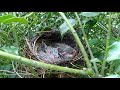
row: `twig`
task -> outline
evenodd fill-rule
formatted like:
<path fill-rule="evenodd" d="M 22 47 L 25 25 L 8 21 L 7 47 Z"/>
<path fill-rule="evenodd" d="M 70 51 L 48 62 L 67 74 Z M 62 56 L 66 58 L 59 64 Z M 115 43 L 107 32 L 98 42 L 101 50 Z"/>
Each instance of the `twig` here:
<path fill-rule="evenodd" d="M 83 46 L 81 41 L 73 27 L 71 25 L 66 17 L 63 12 L 59 12 L 59 13 L 63 18 L 69 27 L 71 32 L 72 32 L 73 35 L 81 50 L 85 59 L 86 63 L 88 68 L 92 69 L 91 66 L 91 64 L 87 54 L 84 48 L 84 46 Z"/>
<path fill-rule="evenodd" d="M 75 14 L 79 22 L 79 24 L 81 27 L 82 32 L 87 46 L 90 53 L 91 59 L 95 59 L 94 58 L 92 51 L 88 42 L 87 37 L 84 31 L 84 28 L 81 22 L 80 18 L 77 13 L 76 11 Z M 95 71 L 98 77 L 99 74 L 97 66 L 95 62 L 93 62 L 93 63 L 95 70 Z"/>
<path fill-rule="evenodd" d="M 4 72 L 9 73 L 16 75 L 16 73 L 11 71 L 5 70 L 0 70 L 0 72 Z M 19 73 L 20 76 L 20 74 L 25 75 L 34 75 L 31 73 Z M 2 75 L 3 75 L 3 74 L 2 73 Z M 8 73 L 8 75 L 9 75 L 9 74 Z"/>
<path fill-rule="evenodd" d="M 110 39 L 111 29 L 112 19 L 110 14 L 109 19 L 109 23 L 107 32 L 107 36 L 106 49 L 104 57 L 104 59 L 101 70 L 101 73 L 104 77 L 104 73 L 106 62 L 107 57 L 108 53 L 108 47 L 110 43 Z"/>
<path fill-rule="evenodd" d="M 23 77 L 19 75 L 19 74 L 16 70 L 12 61 L 12 66 L 15 73 L 21 78 L 23 78 Z"/>
<path fill-rule="evenodd" d="M 20 56 L 18 56 L 11 54 L 1 51 L 0 52 L 0 58 L 4 58 L 2 59 L 7 60 L 5 59 L 10 60 L 12 61 L 24 63 L 24 64 L 33 66 L 37 67 L 42 68 L 53 70 L 65 72 L 77 74 L 88 75 L 92 75 L 93 73 L 91 69 L 84 70 L 80 70 L 66 67 L 64 67 L 56 65 L 48 64 L 43 62 L 37 61 L 30 59 L 25 58 Z"/>

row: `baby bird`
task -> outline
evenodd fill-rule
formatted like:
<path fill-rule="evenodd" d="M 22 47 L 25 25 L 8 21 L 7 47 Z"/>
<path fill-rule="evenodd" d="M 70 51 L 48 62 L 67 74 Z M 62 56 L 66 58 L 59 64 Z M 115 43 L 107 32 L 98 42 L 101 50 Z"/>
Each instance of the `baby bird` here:
<path fill-rule="evenodd" d="M 58 48 L 53 48 L 55 47 L 47 46 L 42 40 L 42 42 L 38 50 L 39 51 L 38 54 L 39 58 L 40 58 L 45 61 L 49 63 L 59 63 L 61 59 L 59 56 L 58 52 Z"/>
<path fill-rule="evenodd" d="M 55 46 L 56 48 L 57 46 L 60 57 L 65 61 L 68 61 L 72 59 L 75 55 L 76 54 L 76 50 L 70 46 L 69 46 L 65 44 L 56 43 Z"/>
<path fill-rule="evenodd" d="M 48 46 L 42 41 L 42 42 L 39 48 L 38 49 L 38 54 L 39 58 L 49 63 L 56 63 L 56 64 L 68 61 L 72 60 L 72 59 L 75 55 L 76 54 L 76 50 L 73 48 L 65 44 L 55 43 L 54 45 Z"/>
<path fill-rule="evenodd" d="M 43 40 L 38 49 L 38 51 L 42 51 L 46 52 L 47 46 L 44 42 Z"/>

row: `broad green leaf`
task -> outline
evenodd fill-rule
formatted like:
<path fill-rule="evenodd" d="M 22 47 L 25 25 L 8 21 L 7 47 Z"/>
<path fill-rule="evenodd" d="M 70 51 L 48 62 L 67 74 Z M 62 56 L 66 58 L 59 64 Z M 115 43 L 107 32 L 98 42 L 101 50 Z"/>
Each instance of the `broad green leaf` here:
<path fill-rule="evenodd" d="M 90 40 L 89 39 L 89 44 L 92 45 L 99 45 L 101 43 L 100 39 L 94 38 Z"/>
<path fill-rule="evenodd" d="M 120 78 L 120 75 L 116 74 L 117 75 L 112 75 L 104 77 L 105 78 Z"/>
<path fill-rule="evenodd" d="M 116 73 L 120 72 L 120 64 L 115 70 Z"/>
<path fill-rule="evenodd" d="M 2 70 L 10 70 L 12 68 L 11 64 L 4 64 L 6 65 L 1 65 L 0 68 Z"/>
<path fill-rule="evenodd" d="M 0 16 L 0 22 L 2 22 L 7 19 L 11 18 L 15 17 L 14 16 L 7 14 L 9 15 L 6 15 Z"/>
<path fill-rule="evenodd" d="M 13 46 L 8 47 L 10 46 L 4 46 L 0 48 L 2 49 L 0 50 L 2 50 L 11 54 L 19 55 L 18 52 L 18 48 Z"/>
<path fill-rule="evenodd" d="M 97 58 L 95 58 L 93 59 L 89 60 L 92 62 L 102 62 Z"/>
<path fill-rule="evenodd" d="M 62 37 L 69 29 L 69 28 L 66 22 L 65 22 L 60 26 L 60 31 Z M 69 23 L 73 26 L 76 24 L 76 20 L 74 19 L 68 19 Z"/>
<path fill-rule="evenodd" d="M 86 25 L 88 28 L 92 28 L 97 22 L 97 20 L 95 19 L 91 20 L 90 19 L 87 23 L 86 21 Z"/>
<path fill-rule="evenodd" d="M 28 23 L 27 19 L 20 17 L 12 17 L 14 18 L 10 18 L 8 19 L 3 21 L 2 23 L 5 24 L 9 24 L 14 22 L 18 22 L 23 24 L 27 24 Z"/>
<path fill-rule="evenodd" d="M 107 48 L 109 49 L 107 59 L 106 61 L 111 61 L 120 59 L 120 42 L 115 42 Z"/>
<path fill-rule="evenodd" d="M 87 17 L 94 17 L 99 15 L 101 13 L 99 12 L 81 12 L 81 15 Z"/>
<path fill-rule="evenodd" d="M 90 22 L 90 19 L 85 19 L 81 21 L 83 22 L 82 23 L 86 24 L 89 20 Z"/>

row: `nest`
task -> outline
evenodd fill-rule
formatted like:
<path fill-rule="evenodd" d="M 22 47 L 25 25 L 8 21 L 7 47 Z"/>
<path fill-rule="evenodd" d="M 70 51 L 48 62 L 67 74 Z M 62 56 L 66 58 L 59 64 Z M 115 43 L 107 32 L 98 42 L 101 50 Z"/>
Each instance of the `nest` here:
<path fill-rule="evenodd" d="M 70 32 L 66 33 L 62 39 L 60 33 L 61 32 L 54 30 L 50 30 L 52 31 L 45 31 L 40 34 L 42 35 L 37 35 L 33 38 L 30 40 L 28 40 L 26 39 L 28 47 L 29 47 L 30 52 L 32 52 L 32 53 L 35 57 L 36 59 L 47 63 L 54 64 L 59 64 L 67 62 L 76 61 L 83 57 L 79 48 L 75 41 L 73 36 L 72 36 Z M 46 53 L 42 51 L 44 51 L 45 49 Z"/>

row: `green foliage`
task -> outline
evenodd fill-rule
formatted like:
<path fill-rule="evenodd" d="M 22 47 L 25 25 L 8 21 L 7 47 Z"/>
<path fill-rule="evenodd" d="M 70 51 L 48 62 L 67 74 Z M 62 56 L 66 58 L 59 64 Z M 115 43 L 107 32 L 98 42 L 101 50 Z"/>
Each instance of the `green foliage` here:
<path fill-rule="evenodd" d="M 115 42 L 107 48 L 109 48 L 107 59 L 106 61 L 111 61 L 115 60 L 120 59 L 120 42 Z"/>
<path fill-rule="evenodd" d="M 103 78 L 120 78 L 120 75 L 116 74 L 112 74 L 114 75 L 110 74 L 107 76 Z"/>
<path fill-rule="evenodd" d="M 101 60 L 98 59 L 98 58 L 95 58 L 91 59 L 91 62 L 98 62 L 102 63 Z"/>
<path fill-rule="evenodd" d="M 18 48 L 13 46 L 4 46 L 0 48 L 0 49 L 4 51 L 12 54 L 19 55 L 18 50 Z"/>
<path fill-rule="evenodd" d="M 4 22 L 2 21 L 6 20 L 10 18 L 13 18 L 14 16 L 7 14 L 9 15 L 6 15 L 0 16 L 0 22 Z"/>
<path fill-rule="evenodd" d="M 81 15 L 87 17 L 94 17 L 99 15 L 101 13 L 99 12 L 81 12 Z"/>
<path fill-rule="evenodd" d="M 9 64 L 5 64 L 7 65 L 1 65 L 0 68 L 2 70 L 8 70 L 8 72 L 11 68 L 11 65 Z"/>
<path fill-rule="evenodd" d="M 99 69 L 99 75 L 101 70 L 101 69 L 103 61 L 107 61 L 107 63 L 105 67 L 105 78 L 118 78 L 120 74 L 120 41 L 120 37 L 119 39 L 120 33 L 120 13 L 114 12 L 78 12 L 79 17 L 80 17 L 83 28 L 94 57 L 93 59 L 89 58 L 90 59 L 92 64 L 95 63 Z M 3 51 L 17 55 L 25 56 L 23 52 L 25 48 L 25 43 L 24 37 L 31 38 L 38 34 L 42 31 L 48 31 L 52 29 L 59 30 L 62 36 L 69 31 L 69 28 L 64 20 L 59 14 L 58 12 L 1 12 L 0 15 L 0 49 Z M 85 39 L 83 36 L 82 28 L 81 27 L 77 21 L 78 20 L 74 12 L 67 12 L 63 13 L 65 14 L 68 19 L 68 20 L 71 25 L 77 32 L 77 34 L 82 42 L 85 43 Z M 12 71 L 11 62 L 5 61 L 0 58 L 0 69 L 3 70 Z M 111 39 L 107 39 L 109 28 L 109 21 L 110 15 L 112 21 L 111 26 L 112 28 L 110 32 L 110 38 Z M 104 60 L 105 56 L 106 49 L 108 49 L 107 58 L 108 59 Z M 109 40 L 110 44 L 110 45 L 106 47 L 106 42 Z M 78 68 L 82 67 L 77 63 L 73 66 L 78 66 Z M 36 70 L 35 72 L 31 66 L 31 72 L 36 73 Z M 0 71 L 0 74 L 4 77 L 5 72 L 1 73 Z M 93 65 L 92 66 L 93 70 L 95 69 Z M 20 66 L 19 70 L 23 67 L 21 66 Z M 35 77 L 38 77 L 37 73 Z"/>
<path fill-rule="evenodd" d="M 15 17 L 7 19 L 2 22 L 4 24 L 9 24 L 14 22 L 18 22 L 23 24 L 27 24 L 29 22 L 24 18 L 18 17 Z"/>
<path fill-rule="evenodd" d="M 60 27 L 60 31 L 62 37 L 69 29 L 69 27 L 68 27 L 66 22 L 64 22 Z M 68 19 L 68 20 L 73 27 L 76 23 L 76 20 L 74 19 Z"/>

